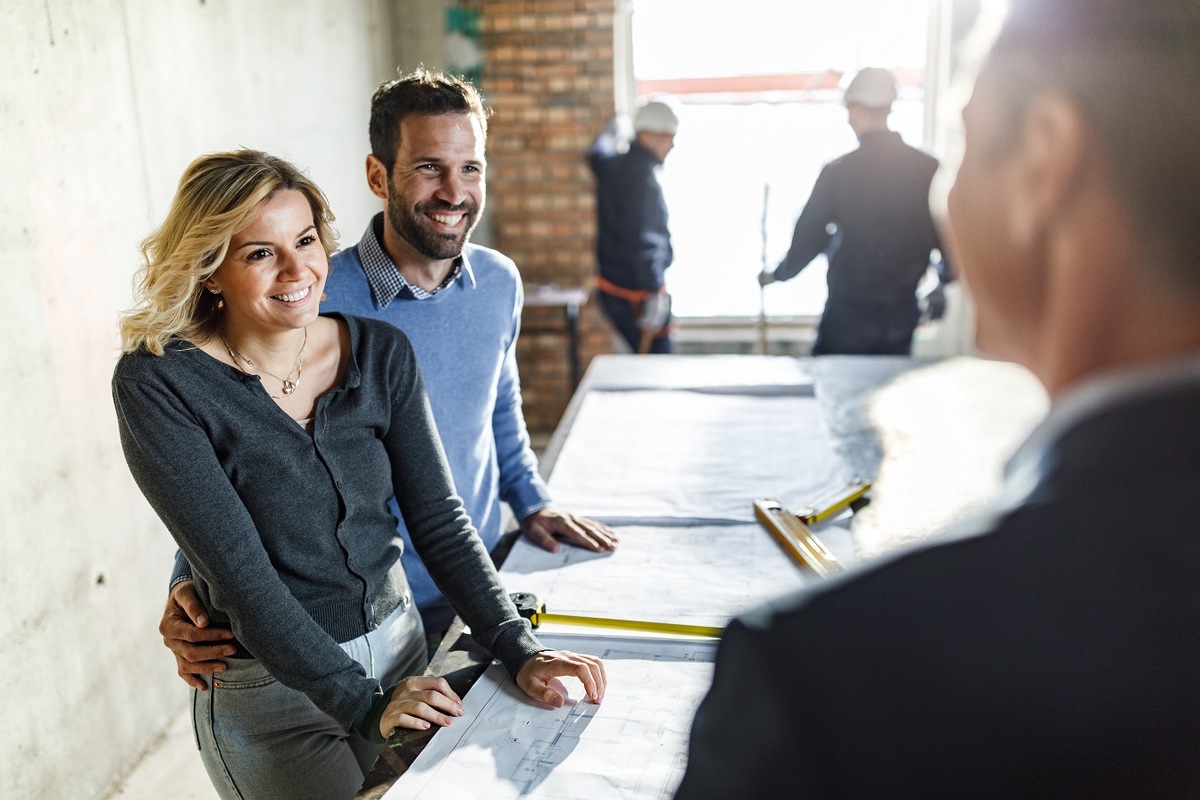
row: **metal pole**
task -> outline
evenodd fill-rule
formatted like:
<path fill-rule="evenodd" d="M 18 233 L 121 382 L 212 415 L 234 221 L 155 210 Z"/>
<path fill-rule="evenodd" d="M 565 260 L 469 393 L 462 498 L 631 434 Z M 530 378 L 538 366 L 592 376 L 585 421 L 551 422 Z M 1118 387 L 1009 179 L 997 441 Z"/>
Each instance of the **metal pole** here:
<path fill-rule="evenodd" d="M 767 240 L 768 222 L 769 183 L 765 183 L 764 187 L 761 226 L 761 271 L 766 272 L 768 268 Z M 765 299 L 765 286 L 760 285 L 760 308 L 758 322 L 758 341 L 757 352 L 761 355 L 767 354 L 767 321 Z"/>

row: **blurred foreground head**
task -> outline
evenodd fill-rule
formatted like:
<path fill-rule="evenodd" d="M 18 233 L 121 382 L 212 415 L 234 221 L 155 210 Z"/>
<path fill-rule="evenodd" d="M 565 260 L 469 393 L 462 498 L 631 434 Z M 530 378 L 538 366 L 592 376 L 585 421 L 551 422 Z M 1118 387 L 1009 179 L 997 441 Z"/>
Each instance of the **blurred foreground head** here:
<path fill-rule="evenodd" d="M 1114 189 L 1123 197 L 1145 245 L 1162 249 L 1155 259 L 1186 269 L 1192 281 L 1200 285 L 1200 203 L 1196 202 L 1195 187 L 1200 185 L 1200 104 L 1195 96 L 1200 84 L 1200 3 L 1189 0 L 1013 0 L 1007 21 L 993 48 L 988 66 L 1012 113 L 1009 119 L 1017 125 L 1028 103 L 1044 92 L 1059 92 L 1078 107 L 1094 138 L 1096 161 L 1109 171 Z"/>
<path fill-rule="evenodd" d="M 1088 333 L 1085 323 L 1106 304 L 1110 330 L 1137 324 L 1138 300 L 1152 297 L 1169 314 L 1178 303 L 1200 305 L 1200 205 L 1193 196 L 1200 181 L 1200 106 L 1193 97 L 1200 82 L 1200 3 L 1189 0 L 1012 0 L 1004 23 L 979 74 L 972 99 L 964 112 L 965 154 L 950 199 L 951 228 L 962 271 L 979 308 L 977 338 L 982 349 L 1019 361 L 1039 372 L 1050 335 L 1067 336 L 1065 326 L 1081 324 L 1074 334 Z M 1103 367 L 1098 353 L 1079 353 L 1081 374 Z M 1047 388 L 1075 379 L 1056 367 Z M 1122 356 L 1119 342 L 1096 342 L 1109 347 L 1114 367 Z M 1144 354 L 1130 353 L 1126 361 L 1145 360 Z"/>

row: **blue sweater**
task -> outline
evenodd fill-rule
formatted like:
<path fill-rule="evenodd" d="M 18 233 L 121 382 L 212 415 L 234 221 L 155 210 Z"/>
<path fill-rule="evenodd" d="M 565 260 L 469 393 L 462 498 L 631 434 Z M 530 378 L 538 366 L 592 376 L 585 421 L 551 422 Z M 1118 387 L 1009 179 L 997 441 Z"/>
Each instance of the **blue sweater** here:
<path fill-rule="evenodd" d="M 391 299 L 376 297 L 362 265 L 362 250 L 375 259 L 386 259 L 372 224 L 368 226 L 361 242 L 334 256 L 322 309 L 384 320 L 405 332 L 415 351 L 458 494 L 486 547 L 491 550 L 502 533 L 500 499 L 508 503 L 519 520 L 548 505 L 549 494 L 538 472 L 524 420 L 515 352 L 523 303 L 523 287 L 514 262 L 496 251 L 471 244 L 466 247 L 461 275 L 428 299 L 416 300 L 404 293 Z M 403 560 L 416 603 L 424 614 L 447 604 L 414 550 L 404 523 L 393 500 L 392 509 L 405 542 Z"/>

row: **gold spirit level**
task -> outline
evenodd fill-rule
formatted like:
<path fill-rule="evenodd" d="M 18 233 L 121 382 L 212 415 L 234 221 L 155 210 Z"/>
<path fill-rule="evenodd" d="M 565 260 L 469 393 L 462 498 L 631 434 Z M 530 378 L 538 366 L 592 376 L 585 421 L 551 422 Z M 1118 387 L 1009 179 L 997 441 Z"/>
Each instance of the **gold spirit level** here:
<path fill-rule="evenodd" d="M 756 515 L 765 528 L 774 535 L 791 557 L 800 565 L 810 569 L 822 578 L 844 570 L 837 559 L 800 519 L 777 500 L 761 498 L 754 501 Z"/>

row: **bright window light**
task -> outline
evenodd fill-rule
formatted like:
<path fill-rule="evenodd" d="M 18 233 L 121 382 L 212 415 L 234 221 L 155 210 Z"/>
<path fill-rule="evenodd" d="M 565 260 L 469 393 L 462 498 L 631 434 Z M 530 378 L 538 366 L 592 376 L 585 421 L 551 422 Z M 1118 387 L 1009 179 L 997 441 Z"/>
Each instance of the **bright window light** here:
<path fill-rule="evenodd" d="M 772 270 L 787 252 L 794 224 L 823 164 L 857 147 L 836 87 L 838 77 L 866 66 L 884 66 L 901 73 L 902 93 L 889 121 L 910 145 L 923 146 L 925 63 L 929 0 L 741 0 L 733 5 L 724 0 L 633 0 L 633 69 L 641 98 L 662 90 L 674 94 L 683 102 L 680 133 L 662 172 L 676 259 L 666 278 L 678 317 L 758 316 L 761 294 L 755 278 L 765 261 Z M 774 318 L 819 314 L 826 298 L 824 257 L 820 257 L 797 277 L 765 289 L 766 312 Z M 769 194 L 764 227 L 764 191 Z"/>

